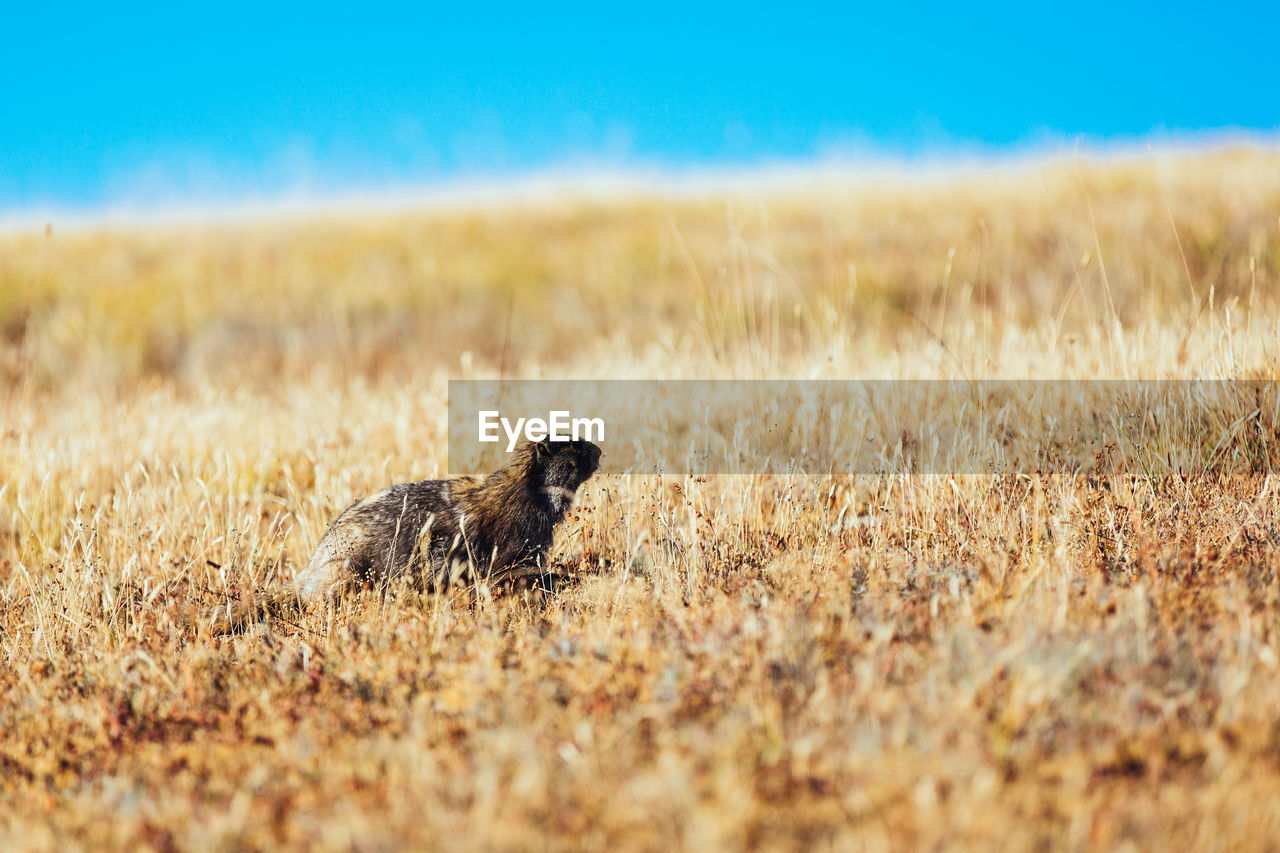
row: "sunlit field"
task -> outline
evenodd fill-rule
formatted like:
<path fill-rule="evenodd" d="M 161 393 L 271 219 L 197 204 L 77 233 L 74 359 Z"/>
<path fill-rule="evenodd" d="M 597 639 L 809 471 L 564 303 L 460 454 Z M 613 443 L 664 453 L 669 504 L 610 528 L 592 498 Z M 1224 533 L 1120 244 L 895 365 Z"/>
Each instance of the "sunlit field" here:
<path fill-rule="evenodd" d="M 1280 153 L 1244 150 L 1005 168 L 915 179 L 828 174 L 648 194 L 550 193 L 543 199 L 146 224 L 12 229 L 0 242 L 0 847 L 447 849 L 1026 848 L 1259 849 L 1280 836 L 1280 489 L 1267 464 L 1157 476 L 1144 469 L 1075 476 L 595 477 L 558 533 L 553 560 L 577 580 L 549 594 L 472 588 L 443 596 L 374 588 L 225 637 L 210 632 L 209 610 L 288 582 L 342 507 L 389 484 L 445 475 L 448 378 L 1276 378 L 1280 330 Z M 1228 440 L 1271 446 L 1260 419 L 1241 423 Z"/>

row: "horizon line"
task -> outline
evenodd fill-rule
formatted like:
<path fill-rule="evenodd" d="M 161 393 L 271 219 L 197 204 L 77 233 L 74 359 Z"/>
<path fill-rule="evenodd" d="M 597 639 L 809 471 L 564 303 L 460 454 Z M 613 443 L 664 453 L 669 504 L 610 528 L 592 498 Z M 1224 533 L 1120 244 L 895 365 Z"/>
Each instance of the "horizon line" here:
<path fill-rule="evenodd" d="M 598 203 L 626 199 L 686 199 L 747 192 L 785 193 L 816 189 L 808 184 L 820 181 L 827 190 L 832 180 L 868 188 L 894 184 L 912 185 L 946 183 L 986 175 L 1008 175 L 1074 161 L 1112 165 L 1149 158 L 1207 157 L 1237 151 L 1280 154 L 1280 130 L 1262 131 L 1231 128 L 1178 134 L 1148 134 L 1130 138 L 1057 140 L 1047 143 L 990 147 L 962 147 L 955 150 L 913 154 L 889 150 L 837 152 L 807 157 L 780 157 L 749 163 L 664 164 L 640 159 L 630 163 L 578 166 L 565 162 L 538 167 L 361 186 L 298 187 L 176 202 L 168 195 L 153 203 L 125 200 L 79 205 L 44 204 L 0 209 L 0 234 L 11 234 L 57 227 L 72 230 L 299 221 L 358 211 L 363 214 L 445 213 L 527 206 Z"/>

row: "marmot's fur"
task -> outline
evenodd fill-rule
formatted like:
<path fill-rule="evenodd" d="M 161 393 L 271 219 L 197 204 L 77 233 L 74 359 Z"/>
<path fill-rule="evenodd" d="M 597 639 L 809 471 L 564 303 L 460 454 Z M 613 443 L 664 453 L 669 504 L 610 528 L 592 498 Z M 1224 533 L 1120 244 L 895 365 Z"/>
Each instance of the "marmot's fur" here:
<path fill-rule="evenodd" d="M 409 577 L 427 591 L 441 590 L 457 580 L 482 579 L 494 585 L 543 572 L 554 529 L 571 505 L 580 485 L 597 471 L 601 450 L 588 441 L 526 443 L 514 453 L 512 463 L 487 476 L 424 481 L 397 485 L 350 505 L 329 527 L 307 565 L 290 586 L 250 607 L 220 607 L 211 619 L 215 630 L 237 629 L 262 611 L 278 610 L 290 604 L 304 605 L 360 581 L 384 582 Z"/>

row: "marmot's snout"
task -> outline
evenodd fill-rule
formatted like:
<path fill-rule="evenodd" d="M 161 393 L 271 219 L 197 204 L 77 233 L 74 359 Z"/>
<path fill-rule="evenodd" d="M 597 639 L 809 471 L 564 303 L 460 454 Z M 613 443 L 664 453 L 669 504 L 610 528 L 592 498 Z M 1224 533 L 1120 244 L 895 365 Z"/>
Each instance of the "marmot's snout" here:
<path fill-rule="evenodd" d="M 579 446 L 577 450 L 578 456 L 578 467 L 582 482 L 590 478 L 598 470 L 602 451 L 598 446 L 588 441 L 574 442 Z"/>

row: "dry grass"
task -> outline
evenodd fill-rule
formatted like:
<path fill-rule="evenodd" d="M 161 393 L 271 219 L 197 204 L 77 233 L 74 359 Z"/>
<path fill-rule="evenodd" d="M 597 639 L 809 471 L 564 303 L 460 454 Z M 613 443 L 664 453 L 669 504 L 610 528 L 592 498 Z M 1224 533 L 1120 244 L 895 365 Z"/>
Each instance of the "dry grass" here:
<path fill-rule="evenodd" d="M 1106 478 L 597 478 L 559 537 L 556 557 L 583 570 L 582 582 L 545 600 L 361 595 L 239 638 L 212 638 L 186 621 L 211 604 L 290 577 L 337 509 L 378 487 L 442 472 L 445 380 L 450 376 L 703 377 L 1273 377 L 1280 340 L 1280 155 L 1245 151 L 1107 165 L 1072 164 L 905 187 L 830 186 L 713 198 L 649 199 L 231 225 L 0 236 L 0 369 L 5 377 L 0 445 L 0 847 L 461 847 L 734 848 L 955 846 L 1257 848 L 1280 836 L 1280 486 L 1267 472 L 1159 480 L 1124 471 Z"/>

